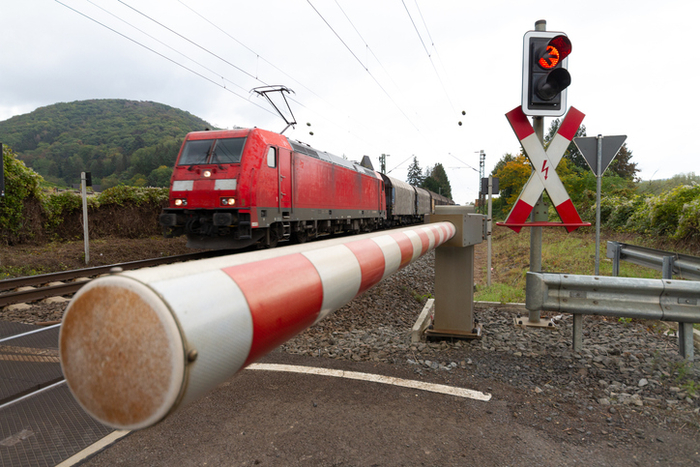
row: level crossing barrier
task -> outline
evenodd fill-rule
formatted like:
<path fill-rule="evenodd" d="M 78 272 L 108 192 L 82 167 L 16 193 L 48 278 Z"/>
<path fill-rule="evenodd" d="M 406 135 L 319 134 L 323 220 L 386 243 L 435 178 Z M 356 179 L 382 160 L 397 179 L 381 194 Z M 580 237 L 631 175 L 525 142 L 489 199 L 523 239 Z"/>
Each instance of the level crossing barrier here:
<path fill-rule="evenodd" d="M 155 424 L 179 407 L 202 396 L 222 382 L 388 276 L 430 251 L 464 234 L 465 226 L 443 221 L 400 229 L 256 252 L 240 254 L 120 273 L 94 280 L 82 288 L 71 301 L 64 316 L 59 342 L 62 368 L 69 387 L 82 407 L 100 422 L 119 429 L 139 429 Z M 478 243 L 483 238 L 479 230 Z"/>

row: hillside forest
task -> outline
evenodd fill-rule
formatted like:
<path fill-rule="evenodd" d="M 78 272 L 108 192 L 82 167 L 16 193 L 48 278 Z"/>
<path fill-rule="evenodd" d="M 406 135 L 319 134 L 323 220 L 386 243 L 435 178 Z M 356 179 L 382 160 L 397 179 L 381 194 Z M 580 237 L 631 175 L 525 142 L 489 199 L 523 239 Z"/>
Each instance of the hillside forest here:
<path fill-rule="evenodd" d="M 162 104 L 151 102 L 114 99 L 103 99 L 60 103 L 40 108 L 30 113 L 13 117 L 0 123 L 0 142 L 11 148 L 24 163 L 38 173 L 49 184 L 60 187 L 68 187 L 80 183 L 80 172 L 91 172 L 93 183 L 104 189 L 119 185 L 167 187 L 175 160 L 183 139 L 188 132 L 212 127 L 207 122 L 184 111 Z"/>

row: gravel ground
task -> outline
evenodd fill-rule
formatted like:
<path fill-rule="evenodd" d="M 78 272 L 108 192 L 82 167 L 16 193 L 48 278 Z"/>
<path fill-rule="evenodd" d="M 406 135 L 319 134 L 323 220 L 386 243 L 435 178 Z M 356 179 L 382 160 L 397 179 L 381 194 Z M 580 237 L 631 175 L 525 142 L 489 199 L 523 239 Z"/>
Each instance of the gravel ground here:
<path fill-rule="evenodd" d="M 517 313 L 528 314 L 524 308 L 504 305 L 477 305 L 475 315 L 483 327 L 483 338 L 476 340 L 461 340 L 411 343 L 409 332 L 420 311 L 427 295 L 433 292 L 432 284 L 434 256 L 429 254 L 339 310 L 322 322 L 287 342 L 283 347 L 286 352 L 316 357 L 412 365 L 415 373 L 440 372 L 447 374 L 469 373 L 499 381 L 529 392 L 555 394 L 576 403 L 609 406 L 612 415 L 618 405 L 636 407 L 642 412 L 651 407 L 664 410 L 698 429 L 700 406 L 700 362 L 690 363 L 679 357 L 676 336 L 666 323 L 633 320 L 629 322 L 590 316 L 584 318 L 583 352 L 572 352 L 572 315 L 552 316 L 559 323 L 553 328 L 523 328 L 512 324 Z"/>
<path fill-rule="evenodd" d="M 572 316 L 562 316 L 553 329 L 515 327 L 512 319 L 519 313 L 527 313 L 523 308 L 512 306 L 477 305 L 476 317 L 483 326 L 482 339 L 411 343 L 409 333 L 426 300 L 433 292 L 433 254 L 431 253 L 387 279 L 316 325 L 284 344 L 281 349 L 289 355 L 390 365 L 424 379 L 487 391 L 506 389 L 513 417 L 561 437 L 558 418 L 578 416 L 581 425 L 566 434 L 606 442 L 608 446 L 634 445 L 645 448 L 655 443 L 684 441 L 685 445 L 700 446 L 700 363 L 690 363 L 679 358 L 676 340 L 665 323 L 636 321 L 626 322 L 612 318 L 588 317 L 584 319 L 583 352 L 572 352 Z M 2 319 L 29 323 L 59 320 L 66 304 L 43 303 L 21 309 L 1 311 Z M 669 454 L 667 445 L 666 453 L 655 462 L 674 464 L 685 459 L 700 464 L 698 453 L 685 450 Z"/>

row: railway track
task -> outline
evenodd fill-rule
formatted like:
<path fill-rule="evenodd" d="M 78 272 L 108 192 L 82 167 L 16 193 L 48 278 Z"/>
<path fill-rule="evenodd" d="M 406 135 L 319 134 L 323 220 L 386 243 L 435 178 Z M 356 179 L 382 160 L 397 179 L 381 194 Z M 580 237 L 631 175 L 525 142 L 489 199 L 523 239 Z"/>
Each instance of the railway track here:
<path fill-rule="evenodd" d="M 0 308 L 17 303 L 28 303 L 56 296 L 64 296 L 73 294 L 93 278 L 109 273 L 114 269 L 129 270 L 155 266 L 165 264 L 208 258 L 221 255 L 221 251 L 208 251 L 128 262 L 46 274 L 7 279 L 0 281 Z"/>

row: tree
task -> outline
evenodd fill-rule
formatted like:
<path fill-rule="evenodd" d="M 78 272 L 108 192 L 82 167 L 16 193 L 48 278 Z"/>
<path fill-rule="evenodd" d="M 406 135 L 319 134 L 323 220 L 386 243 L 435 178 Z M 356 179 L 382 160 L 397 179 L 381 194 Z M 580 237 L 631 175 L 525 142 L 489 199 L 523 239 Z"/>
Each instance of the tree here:
<path fill-rule="evenodd" d="M 632 152 L 628 150 L 625 142 L 618 153 L 607 169 L 620 176 L 621 178 L 632 181 L 638 181 L 636 174 L 639 170 L 637 168 L 637 164 L 630 162 L 632 156 Z"/>
<path fill-rule="evenodd" d="M 515 160 L 515 156 L 509 153 L 506 153 L 497 163 L 491 173 L 492 178 L 493 177 L 497 177 L 497 175 L 498 171 L 502 169 L 505 165 L 507 163 Z"/>
<path fill-rule="evenodd" d="M 414 156 L 413 161 L 409 167 L 406 182 L 413 186 L 421 186 L 424 179 L 421 168 L 419 166 L 418 161 L 416 156 Z"/>
<path fill-rule="evenodd" d="M 499 178 L 499 185 L 500 197 L 505 200 L 507 204 L 504 208 L 508 208 L 514 204 L 523 187 L 529 178 L 532 171 L 531 165 L 525 156 L 520 154 L 514 158 L 507 153 L 505 157 L 509 155 L 512 159 L 505 163 L 497 172 L 495 176 Z"/>
<path fill-rule="evenodd" d="M 441 163 L 436 163 L 429 172 L 426 168 L 426 175 L 421 185 L 421 187 L 442 195 L 448 198 L 452 198 L 451 191 L 451 187 L 445 170 Z"/>
<path fill-rule="evenodd" d="M 590 170 L 590 168 L 585 159 L 572 140 L 564 153 L 564 157 L 569 159 L 580 172 Z M 548 132 L 544 137 L 544 143 L 545 149 L 547 149 L 559 128 L 561 123 L 560 119 L 558 118 L 551 122 Z M 574 137 L 586 137 L 586 129 L 585 125 L 581 125 L 577 130 Z"/>
<path fill-rule="evenodd" d="M 170 180 L 173 172 L 173 167 L 168 167 L 163 165 L 158 168 L 151 171 L 148 177 L 148 182 L 149 186 L 156 187 L 169 187 Z"/>

